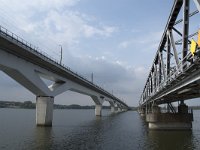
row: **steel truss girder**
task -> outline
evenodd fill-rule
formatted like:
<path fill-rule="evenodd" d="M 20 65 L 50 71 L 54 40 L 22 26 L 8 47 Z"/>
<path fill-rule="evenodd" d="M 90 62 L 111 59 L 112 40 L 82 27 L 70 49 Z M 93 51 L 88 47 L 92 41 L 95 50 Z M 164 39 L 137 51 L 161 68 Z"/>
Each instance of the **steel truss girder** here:
<path fill-rule="evenodd" d="M 180 74 L 184 74 L 184 73 L 188 68 L 190 64 L 192 63 L 188 61 L 189 56 L 188 55 L 188 44 L 190 44 L 191 43 L 189 39 L 192 36 L 196 35 L 197 33 L 190 35 L 189 34 L 189 17 L 193 16 L 199 12 L 199 8 L 198 10 L 191 13 L 189 12 L 190 8 L 190 0 L 175 0 L 169 17 L 163 34 L 151 68 L 148 77 L 141 97 L 140 104 L 145 106 L 147 102 L 154 101 L 153 97 L 158 94 L 161 89 L 163 90 L 164 88 L 169 86 L 177 77 Z M 179 58 L 176 45 L 177 45 L 177 41 L 174 40 L 174 38 L 173 31 L 177 33 L 182 38 L 178 43 L 182 41 L 182 50 L 181 48 L 182 53 L 182 57 L 180 58 Z M 182 22 L 182 31 L 177 30 L 174 26 L 178 23 Z M 183 8 L 183 19 L 181 19 L 177 21 L 177 18 L 180 12 L 181 8 Z M 195 0 L 193 1 L 198 1 L 198 4 L 200 4 L 200 0 Z M 166 60 L 164 60 L 164 57 L 166 57 Z M 174 65 L 170 65 L 174 63 L 176 64 Z M 178 82 L 181 79 L 177 79 Z"/>

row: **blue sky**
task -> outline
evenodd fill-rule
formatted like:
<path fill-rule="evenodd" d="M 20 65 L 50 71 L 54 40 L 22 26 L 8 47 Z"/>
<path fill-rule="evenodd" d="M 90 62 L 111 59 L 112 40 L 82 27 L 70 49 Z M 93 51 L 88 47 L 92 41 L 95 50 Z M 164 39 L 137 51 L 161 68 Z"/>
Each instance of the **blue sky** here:
<path fill-rule="evenodd" d="M 37 46 L 56 59 L 59 59 L 59 44 L 63 45 L 63 63 L 72 68 L 72 69 L 90 79 L 91 73 L 94 72 L 94 82 L 123 99 L 127 104 L 137 106 L 145 82 L 164 29 L 173 3 L 173 1 L 153 0 L 149 1 L 145 0 L 41 0 L 28 1 L 26 0 L 0 0 L 0 24 Z M 0 81 L 0 91 L 9 90 L 10 92 L 9 96 L 4 92 L 0 92 L 2 100 L 35 100 L 35 96 L 8 77 L 0 73 L 1 80 Z M 89 97 L 71 92 L 66 92 L 56 97 L 55 103 L 68 104 L 74 103 L 83 105 L 94 104 Z"/>

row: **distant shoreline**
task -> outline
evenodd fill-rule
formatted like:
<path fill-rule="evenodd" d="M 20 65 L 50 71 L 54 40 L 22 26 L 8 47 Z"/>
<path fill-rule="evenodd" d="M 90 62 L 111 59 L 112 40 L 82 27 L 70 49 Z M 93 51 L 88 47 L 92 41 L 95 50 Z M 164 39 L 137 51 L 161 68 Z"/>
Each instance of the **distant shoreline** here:
<path fill-rule="evenodd" d="M 0 101 L 0 108 L 9 108 L 24 109 L 34 109 L 36 108 L 36 104 L 30 101 L 19 102 L 11 101 Z M 88 106 L 83 106 L 75 104 L 70 105 L 66 105 L 54 104 L 54 109 L 95 109 L 95 106 L 94 105 Z M 104 110 L 105 109 L 110 109 L 110 106 L 102 106 Z"/>

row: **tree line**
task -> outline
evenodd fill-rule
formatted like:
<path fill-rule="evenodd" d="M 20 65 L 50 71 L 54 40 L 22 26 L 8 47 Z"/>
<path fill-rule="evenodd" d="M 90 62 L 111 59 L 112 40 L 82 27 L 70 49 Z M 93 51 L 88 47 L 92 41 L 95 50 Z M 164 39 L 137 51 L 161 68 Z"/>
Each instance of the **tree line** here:
<path fill-rule="evenodd" d="M 30 109 L 34 109 L 36 108 L 36 104 L 30 101 L 19 102 L 11 101 L 0 101 L 0 108 L 19 108 Z M 94 105 L 88 106 L 83 106 L 75 104 L 70 105 L 66 105 L 54 104 L 54 109 L 94 109 L 95 107 Z M 110 106 L 102 106 L 104 110 L 105 109 L 110 109 Z"/>

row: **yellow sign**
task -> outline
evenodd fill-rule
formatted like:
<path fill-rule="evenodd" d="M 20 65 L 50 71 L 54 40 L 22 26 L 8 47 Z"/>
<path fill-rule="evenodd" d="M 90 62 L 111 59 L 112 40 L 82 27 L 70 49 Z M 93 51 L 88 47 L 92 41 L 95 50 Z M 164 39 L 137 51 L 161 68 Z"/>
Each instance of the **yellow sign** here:
<path fill-rule="evenodd" d="M 194 41 L 193 39 L 191 40 L 190 51 L 194 57 L 194 54 L 196 50 L 197 45 L 196 41 Z"/>

